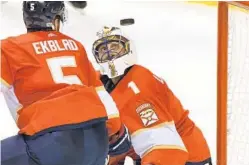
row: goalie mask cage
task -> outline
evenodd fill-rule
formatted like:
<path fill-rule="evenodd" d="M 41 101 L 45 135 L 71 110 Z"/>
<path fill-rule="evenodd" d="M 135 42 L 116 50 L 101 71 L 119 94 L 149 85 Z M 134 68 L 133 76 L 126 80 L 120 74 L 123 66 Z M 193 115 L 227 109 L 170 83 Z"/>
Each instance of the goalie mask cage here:
<path fill-rule="evenodd" d="M 230 1 L 228 2 L 218 2 L 218 56 L 217 93 L 217 165 L 249 165 L 249 1 L 245 2 L 234 2 Z"/>

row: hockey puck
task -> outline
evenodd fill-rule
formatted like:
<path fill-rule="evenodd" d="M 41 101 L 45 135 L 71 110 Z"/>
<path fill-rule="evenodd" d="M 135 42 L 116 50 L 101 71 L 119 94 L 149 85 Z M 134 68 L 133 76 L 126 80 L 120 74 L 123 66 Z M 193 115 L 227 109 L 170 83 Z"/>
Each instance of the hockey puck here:
<path fill-rule="evenodd" d="M 70 2 L 72 6 L 79 9 L 82 9 L 86 8 L 87 4 L 87 1 L 69 1 L 69 4 Z"/>
<path fill-rule="evenodd" d="M 131 25 L 135 23 L 135 20 L 132 18 L 128 18 L 130 19 L 124 19 L 120 20 L 120 25 L 124 26 L 129 25 Z"/>

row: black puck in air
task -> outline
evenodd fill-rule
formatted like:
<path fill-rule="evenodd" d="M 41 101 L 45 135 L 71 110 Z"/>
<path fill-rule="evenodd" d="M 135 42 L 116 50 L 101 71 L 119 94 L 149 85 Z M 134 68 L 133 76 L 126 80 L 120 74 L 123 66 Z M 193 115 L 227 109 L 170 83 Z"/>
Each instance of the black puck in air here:
<path fill-rule="evenodd" d="M 129 19 L 124 19 L 120 20 L 120 25 L 124 26 L 131 25 L 135 23 L 135 20 L 132 18 L 127 18 Z"/>

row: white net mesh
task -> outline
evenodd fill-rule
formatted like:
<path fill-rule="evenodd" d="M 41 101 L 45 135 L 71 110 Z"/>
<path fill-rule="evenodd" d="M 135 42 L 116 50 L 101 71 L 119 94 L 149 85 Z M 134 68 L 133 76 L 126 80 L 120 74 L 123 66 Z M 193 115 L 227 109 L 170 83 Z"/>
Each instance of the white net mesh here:
<path fill-rule="evenodd" d="M 249 11 L 243 10 L 229 6 L 229 31 L 228 54 L 228 130 L 228 165 L 249 165 Z"/>

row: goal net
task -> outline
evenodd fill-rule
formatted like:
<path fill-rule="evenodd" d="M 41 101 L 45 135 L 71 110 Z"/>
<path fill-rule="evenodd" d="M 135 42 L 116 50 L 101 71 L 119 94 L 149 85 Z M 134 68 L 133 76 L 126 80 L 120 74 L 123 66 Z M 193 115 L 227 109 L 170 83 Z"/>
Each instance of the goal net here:
<path fill-rule="evenodd" d="M 218 148 L 217 152 L 218 156 L 217 165 L 249 165 L 249 4 L 245 3 L 231 3 L 221 2 L 219 5 L 219 12 L 218 53 L 219 60 L 218 61 L 218 134 Z"/>

